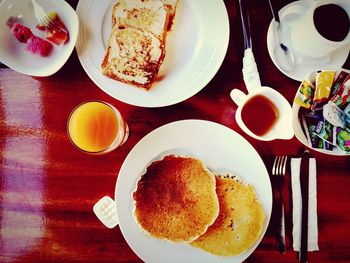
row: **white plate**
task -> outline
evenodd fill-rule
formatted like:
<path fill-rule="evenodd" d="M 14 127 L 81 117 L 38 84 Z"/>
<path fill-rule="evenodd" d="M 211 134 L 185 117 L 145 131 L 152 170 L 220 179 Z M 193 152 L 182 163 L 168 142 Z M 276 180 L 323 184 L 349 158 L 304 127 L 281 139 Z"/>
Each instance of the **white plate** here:
<path fill-rule="evenodd" d="M 222 0 L 180 0 L 173 28 L 167 35 L 166 54 L 165 59 L 160 69 L 157 81 L 149 91 L 144 90 L 107 78 L 101 74 L 100 68 L 105 52 L 107 40 L 111 31 L 111 10 L 117 0 L 94 1 L 90 0 L 82 0 L 78 2 L 77 11 L 80 21 L 80 33 L 76 48 L 81 63 L 86 72 L 96 85 L 112 97 L 129 104 L 146 107 L 158 107 L 170 105 L 180 102 L 194 95 L 204 87 L 214 76 L 221 65 L 227 50 L 229 38 L 229 22 L 226 8 Z"/>
<path fill-rule="evenodd" d="M 260 242 L 263 237 L 269 222 L 272 206 L 272 195 L 269 175 L 261 158 L 252 146 L 242 137 L 232 130 L 222 125 L 212 122 L 200 120 L 183 120 L 167 124 L 151 132 L 136 144 L 123 163 L 117 180 L 115 197 L 120 228 L 127 242 L 137 255 L 145 262 L 202 262 L 241 262 L 251 254 Z M 231 257 L 218 257 L 186 244 L 173 244 L 169 242 L 149 237 L 142 233 L 133 216 L 134 206 L 132 194 L 136 187 L 139 177 L 150 163 L 166 153 L 189 154 L 201 159 L 211 170 L 220 172 L 229 171 L 234 173 L 255 187 L 258 197 L 262 204 L 266 214 L 266 219 L 262 233 L 258 241 L 242 255 Z"/>
<path fill-rule="evenodd" d="M 330 54 L 329 58 L 314 59 L 303 57 L 301 54 L 294 51 L 296 63 L 295 67 L 292 70 L 288 71 L 283 70 L 276 59 L 274 55 L 274 51 L 276 44 L 274 40 L 273 32 L 272 27 L 272 20 L 268 29 L 267 38 L 267 45 L 269 54 L 272 60 L 275 65 L 282 73 L 291 78 L 295 80 L 302 81 L 307 75 L 309 73 L 316 70 L 320 70 L 332 68 L 341 68 L 346 61 L 348 56 L 350 47 L 349 46 L 345 46 L 337 50 Z M 283 34 L 286 46 L 288 46 L 293 51 L 290 41 L 290 32 L 291 28 L 295 22 L 297 22 L 300 16 L 295 16 L 291 15 L 288 19 L 288 16 L 285 23 L 283 23 L 284 29 L 282 33 Z M 282 18 L 285 11 L 289 8 L 296 7 L 300 6 L 300 9 L 306 11 L 307 9 L 314 0 L 303 0 L 293 2 L 282 8 L 279 12 L 280 17 Z M 307 41 L 307 38 L 304 40 Z"/>
<path fill-rule="evenodd" d="M 54 48 L 51 54 L 45 58 L 25 51 L 25 45 L 17 40 L 11 33 L 9 27 L 5 24 L 9 17 L 23 15 L 23 24 L 31 29 L 34 34 L 40 37 L 44 38 L 43 33 L 35 28 L 38 23 L 34 16 L 33 6 L 30 0 L 4 0 L 0 2 L 0 37 L 1 41 L 0 56 L 0 61 L 9 67 L 21 73 L 33 76 L 48 76 L 57 72 L 66 62 L 74 49 L 78 33 L 79 26 L 78 17 L 73 8 L 63 0 L 36 0 L 47 12 L 56 12 L 69 31 L 69 42 L 63 45 L 58 46 L 53 44 Z"/>

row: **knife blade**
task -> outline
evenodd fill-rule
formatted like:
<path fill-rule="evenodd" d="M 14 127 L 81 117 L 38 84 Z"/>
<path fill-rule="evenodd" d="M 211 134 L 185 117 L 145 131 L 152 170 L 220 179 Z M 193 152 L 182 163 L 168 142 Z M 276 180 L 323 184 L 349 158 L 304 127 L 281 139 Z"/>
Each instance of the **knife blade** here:
<path fill-rule="evenodd" d="M 239 7 L 241 19 L 243 35 L 244 39 L 244 49 L 252 48 L 251 35 L 250 27 L 250 23 L 248 9 L 247 7 L 246 0 L 239 0 Z"/>
<path fill-rule="evenodd" d="M 299 255 L 299 262 L 307 262 L 308 258 L 308 217 L 309 195 L 309 166 L 310 152 L 306 149 L 302 155 L 300 169 L 300 182 L 302 202 L 301 231 L 301 235 Z"/>

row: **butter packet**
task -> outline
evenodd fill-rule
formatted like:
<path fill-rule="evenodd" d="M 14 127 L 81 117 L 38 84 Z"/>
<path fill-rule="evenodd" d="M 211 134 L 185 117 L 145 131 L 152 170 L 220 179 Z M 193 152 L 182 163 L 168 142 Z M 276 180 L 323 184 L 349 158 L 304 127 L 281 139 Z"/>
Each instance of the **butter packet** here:
<path fill-rule="evenodd" d="M 337 75 L 334 82 L 331 92 L 330 98 L 331 98 L 336 95 L 344 82 L 349 76 L 349 72 L 345 71 L 340 71 Z"/>
<path fill-rule="evenodd" d="M 346 122 L 350 124 L 350 103 L 345 107 L 344 112 L 344 113 L 346 117 Z"/>
<path fill-rule="evenodd" d="M 306 80 L 304 80 L 300 86 L 297 92 L 297 94 L 294 101 L 299 105 L 302 107 L 309 109 L 310 109 L 311 106 L 313 102 L 313 100 L 315 89 L 314 85 L 310 82 Z"/>
<path fill-rule="evenodd" d="M 349 133 L 350 131 L 350 103 L 345 107 L 344 111 L 345 117 L 345 128 Z"/>
<path fill-rule="evenodd" d="M 302 116 L 302 122 L 304 130 L 306 136 L 310 146 L 313 148 L 327 150 L 331 151 L 334 149 L 334 145 L 333 145 L 321 138 L 314 132 L 319 122 L 323 120 L 323 118 L 317 114 L 311 113 L 312 114 L 307 114 Z"/>
<path fill-rule="evenodd" d="M 336 145 L 343 151 L 350 153 L 350 132 L 347 131 L 339 127 L 337 128 L 336 129 Z"/>
<path fill-rule="evenodd" d="M 313 110 L 321 108 L 323 104 L 327 101 L 331 93 L 331 91 L 336 73 L 336 71 L 318 71 L 316 77 L 316 85 L 313 103 L 312 102 L 311 109 Z"/>
<path fill-rule="evenodd" d="M 345 128 L 346 126 L 346 116 L 345 112 L 340 109 L 334 102 L 330 101 L 328 101 L 328 103 L 323 106 L 323 116 L 325 119 L 326 120 L 334 126 L 339 127 Z"/>
<path fill-rule="evenodd" d="M 338 106 L 341 108 L 344 108 L 350 101 L 350 75 L 348 75 L 346 79 L 343 82 L 340 87 L 334 94 L 330 99 L 332 101 Z"/>
<path fill-rule="evenodd" d="M 330 123 L 326 120 L 324 119 L 318 122 L 313 132 L 317 136 L 333 145 L 336 145 L 336 128 L 338 127 L 335 127 Z"/>

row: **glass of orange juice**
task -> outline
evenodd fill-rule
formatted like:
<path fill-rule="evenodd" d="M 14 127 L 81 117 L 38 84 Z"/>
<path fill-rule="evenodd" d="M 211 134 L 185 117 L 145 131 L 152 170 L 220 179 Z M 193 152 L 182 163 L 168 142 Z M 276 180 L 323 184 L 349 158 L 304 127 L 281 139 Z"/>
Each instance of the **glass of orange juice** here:
<path fill-rule="evenodd" d="M 67 125 L 68 135 L 71 141 L 76 147 L 84 152 L 92 154 L 101 154 L 109 152 L 120 146 L 127 140 L 129 132 L 128 126 L 117 109 L 110 104 L 102 101 L 87 101 L 77 106 L 69 116 Z"/>

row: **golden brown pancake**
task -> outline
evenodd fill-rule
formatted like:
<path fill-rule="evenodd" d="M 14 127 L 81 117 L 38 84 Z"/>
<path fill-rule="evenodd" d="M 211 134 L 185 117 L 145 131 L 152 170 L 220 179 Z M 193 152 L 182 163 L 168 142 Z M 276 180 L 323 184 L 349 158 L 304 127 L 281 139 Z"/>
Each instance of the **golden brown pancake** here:
<path fill-rule="evenodd" d="M 232 256 L 241 254 L 254 244 L 261 235 L 265 219 L 265 214 L 263 209 L 257 198 L 255 191 L 253 187 L 242 182 L 242 180 L 230 175 L 224 176 L 216 176 L 216 191 L 219 199 L 220 209 L 220 213 L 216 220 L 208 229 L 206 233 L 191 243 L 194 246 L 216 255 L 225 256 Z"/>
<path fill-rule="evenodd" d="M 175 242 L 190 242 L 202 235 L 218 216 L 219 210 L 219 204 L 215 189 L 216 185 L 215 177 L 205 166 L 200 160 L 192 157 L 169 155 L 158 161 L 155 161 L 149 165 L 145 173 L 138 182 L 136 191 L 132 194 L 135 202 L 135 216 L 140 226 L 153 237 L 164 239 Z"/>

